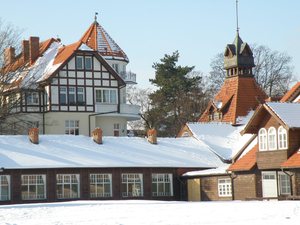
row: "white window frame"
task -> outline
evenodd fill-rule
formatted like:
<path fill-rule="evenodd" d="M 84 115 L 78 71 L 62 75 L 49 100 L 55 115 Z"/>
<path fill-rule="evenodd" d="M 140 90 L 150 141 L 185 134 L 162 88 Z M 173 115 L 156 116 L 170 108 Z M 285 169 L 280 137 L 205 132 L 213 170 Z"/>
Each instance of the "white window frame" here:
<path fill-rule="evenodd" d="M 103 198 L 112 197 L 112 174 L 90 174 L 90 197 L 93 198 Z M 109 185 L 109 190 L 107 193 L 105 186 L 106 186 Z M 94 185 L 94 192 L 92 192 L 92 185 Z"/>
<path fill-rule="evenodd" d="M 266 151 L 267 149 L 268 138 L 267 137 L 268 134 L 266 129 L 265 128 L 261 128 L 259 131 L 259 150 L 262 151 Z"/>
<path fill-rule="evenodd" d="M 65 120 L 65 134 L 68 135 L 79 135 L 79 120 Z"/>
<path fill-rule="evenodd" d="M 39 103 L 39 93 L 35 92 L 28 92 L 27 94 L 26 92 L 26 97 L 27 105 L 38 105 Z"/>
<path fill-rule="evenodd" d="M 84 63 L 85 63 L 84 66 L 85 64 L 85 69 L 88 70 L 92 70 L 93 66 L 92 61 L 92 57 L 90 56 L 85 56 Z M 90 60 L 90 67 L 86 66 L 88 65 L 88 62 L 86 61 Z"/>
<path fill-rule="evenodd" d="M 80 175 L 78 174 L 57 174 L 56 177 L 56 191 L 57 199 L 73 199 L 80 198 Z M 77 185 L 77 193 L 71 193 L 72 191 L 72 187 L 76 187 Z M 65 187 L 68 187 L 69 193 L 64 192 L 66 191 Z M 59 194 L 59 188 L 61 188 L 61 194 Z"/>
<path fill-rule="evenodd" d="M 222 179 L 218 179 L 218 193 L 219 197 L 231 197 L 232 195 L 232 188 L 231 179 L 229 178 L 220 178 Z"/>
<path fill-rule="evenodd" d="M 79 70 L 83 70 L 84 68 L 84 57 L 82 56 L 76 56 L 75 65 L 76 65 L 76 69 Z M 79 63 L 81 60 L 81 66 Z"/>
<path fill-rule="evenodd" d="M 117 89 L 111 89 L 105 88 L 102 89 L 98 88 L 100 89 L 95 89 L 95 100 L 96 104 L 118 104 L 118 100 Z M 96 94 L 100 92 L 100 96 L 99 96 Z M 115 99 L 113 99 L 113 96 L 115 96 Z"/>
<path fill-rule="evenodd" d="M 24 174 L 26 175 L 21 175 L 21 186 L 22 200 L 35 200 L 46 199 L 46 175 L 44 174 Z M 39 190 L 42 190 L 43 194 L 39 193 Z M 31 192 L 32 187 L 34 190 L 35 188 L 34 192 Z M 23 189 L 26 189 L 24 193 Z"/>
<path fill-rule="evenodd" d="M 278 129 L 278 149 L 287 149 L 288 147 L 287 134 L 287 130 L 282 126 L 281 125 Z"/>
<path fill-rule="evenodd" d="M 141 197 L 144 195 L 143 192 L 143 174 L 139 173 L 123 173 L 122 175 L 121 173 L 122 181 L 122 188 L 121 186 L 122 192 L 122 197 Z M 130 190 L 131 188 L 131 192 Z"/>
<path fill-rule="evenodd" d="M 270 127 L 268 130 L 268 149 L 271 150 L 277 150 L 277 132 L 275 128 L 274 127 Z"/>
<path fill-rule="evenodd" d="M 291 195 L 291 186 L 290 177 L 286 174 L 283 172 L 279 171 L 278 174 L 278 179 L 279 191 L 280 195 Z"/>
<path fill-rule="evenodd" d="M 158 173 L 153 173 L 152 176 L 152 196 L 154 197 L 169 196 L 173 196 L 173 178 L 172 174 Z M 162 188 L 164 190 L 161 192 L 158 191 Z M 168 187 L 169 185 L 169 189 Z M 155 189 L 157 190 L 154 190 Z"/>
<path fill-rule="evenodd" d="M 10 199 L 10 188 L 11 190 L 10 183 L 10 175 L 0 175 L 0 201 L 9 201 Z M 4 189 L 7 189 L 7 194 L 4 194 Z"/>

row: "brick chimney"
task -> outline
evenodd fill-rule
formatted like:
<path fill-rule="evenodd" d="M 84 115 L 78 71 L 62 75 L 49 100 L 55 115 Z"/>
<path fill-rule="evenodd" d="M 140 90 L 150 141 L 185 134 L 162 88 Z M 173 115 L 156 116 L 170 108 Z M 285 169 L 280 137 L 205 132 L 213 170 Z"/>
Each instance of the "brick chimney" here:
<path fill-rule="evenodd" d="M 149 142 L 152 144 L 157 144 L 157 131 L 155 129 L 151 129 L 147 131 L 148 141 Z"/>
<path fill-rule="evenodd" d="M 23 40 L 22 43 L 22 48 L 23 52 L 22 50 L 23 61 L 25 62 L 29 60 L 29 41 L 27 40 Z"/>
<path fill-rule="evenodd" d="M 5 65 L 8 65 L 14 62 L 15 58 L 15 48 L 14 48 L 10 46 L 11 47 L 6 48 L 4 52 L 4 55 Z"/>
<path fill-rule="evenodd" d="M 96 142 L 97 144 L 101 144 L 103 143 L 102 140 L 102 136 L 103 132 L 101 128 L 95 128 L 93 132 L 92 131 L 92 135 L 94 142 Z"/>
<path fill-rule="evenodd" d="M 39 142 L 39 129 L 37 128 L 30 128 L 28 133 L 30 141 L 34 144 L 38 144 Z"/>
<path fill-rule="evenodd" d="M 30 64 L 32 65 L 38 57 L 39 55 L 39 37 L 30 37 L 29 42 L 29 54 Z"/>

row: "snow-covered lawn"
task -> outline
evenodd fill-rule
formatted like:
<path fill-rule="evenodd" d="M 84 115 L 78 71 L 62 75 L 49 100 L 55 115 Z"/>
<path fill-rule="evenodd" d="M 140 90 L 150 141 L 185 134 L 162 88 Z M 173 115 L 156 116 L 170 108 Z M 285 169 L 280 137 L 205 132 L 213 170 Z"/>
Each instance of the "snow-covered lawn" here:
<path fill-rule="evenodd" d="M 266 201 L 262 202 L 256 201 L 240 202 L 242 201 L 226 202 L 174 202 L 152 201 L 72 201 L 74 202 L 60 203 L 36 204 L 0 206 L 0 225 L 57 225 L 75 225 L 73 224 L 88 225 L 110 224 L 117 225 L 140 225 L 144 224 L 153 225 L 161 224 L 166 225 L 185 225 L 189 224 L 210 225 L 223 225 L 228 224 L 247 225 L 266 224 L 279 225 L 300 224 L 300 201 Z"/>

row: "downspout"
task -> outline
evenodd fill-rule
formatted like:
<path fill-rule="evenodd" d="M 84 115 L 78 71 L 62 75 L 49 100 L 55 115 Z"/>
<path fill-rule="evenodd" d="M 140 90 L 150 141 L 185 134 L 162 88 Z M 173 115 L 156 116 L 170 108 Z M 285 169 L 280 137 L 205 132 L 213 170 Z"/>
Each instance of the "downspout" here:
<path fill-rule="evenodd" d="M 292 178 L 295 174 L 296 173 L 292 173 L 290 174 L 285 171 L 284 172 L 284 168 L 281 168 L 281 171 L 287 175 L 289 176 L 290 180 L 290 185 L 292 185 L 291 188 L 291 195 L 293 195 L 293 185 Z"/>
<path fill-rule="evenodd" d="M 89 116 L 89 122 L 88 120 L 89 128 L 89 136 L 91 136 L 91 117 L 94 116 L 107 114 L 114 113 L 119 113 L 119 106 L 117 111 L 114 111 L 106 112 L 91 114 Z"/>
<path fill-rule="evenodd" d="M 235 200 L 235 198 L 234 195 L 235 197 L 234 192 L 234 180 L 237 176 L 233 173 L 235 172 L 229 173 L 229 171 L 226 171 L 226 172 L 229 176 L 231 179 L 231 186 L 232 196 L 232 200 Z"/>

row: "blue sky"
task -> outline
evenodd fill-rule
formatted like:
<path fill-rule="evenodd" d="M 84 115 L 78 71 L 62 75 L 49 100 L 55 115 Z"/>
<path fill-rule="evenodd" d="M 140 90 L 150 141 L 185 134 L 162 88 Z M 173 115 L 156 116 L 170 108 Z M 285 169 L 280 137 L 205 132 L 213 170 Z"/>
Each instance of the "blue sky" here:
<path fill-rule="evenodd" d="M 127 68 L 137 74 L 139 87 L 150 87 L 149 78 L 154 78 L 154 71 L 151 66 L 165 55 L 178 50 L 180 54 L 179 64 L 192 66 L 205 73 L 209 72 L 211 59 L 218 53 L 223 51 L 227 43 L 232 43 L 236 32 L 235 11 L 235 0 L 117 0 L 111 1 L 93 0 L 85 1 L 63 0 L 53 0 L 49 1 L 41 0 L 29 0 L 23 1 L 11 0 L 1 2 L 0 16 L 5 22 L 9 22 L 18 27 L 24 29 L 23 38 L 27 40 L 29 36 L 39 36 L 41 40 L 59 36 L 64 44 L 69 44 L 78 40 L 94 20 L 94 12 L 99 12 L 98 21 L 126 53 L 131 61 Z M 255 43 L 266 45 L 272 49 L 287 53 L 292 56 L 296 74 L 300 80 L 300 0 L 239 0 L 239 18 L 240 34 L 243 40 L 251 44 Z"/>

